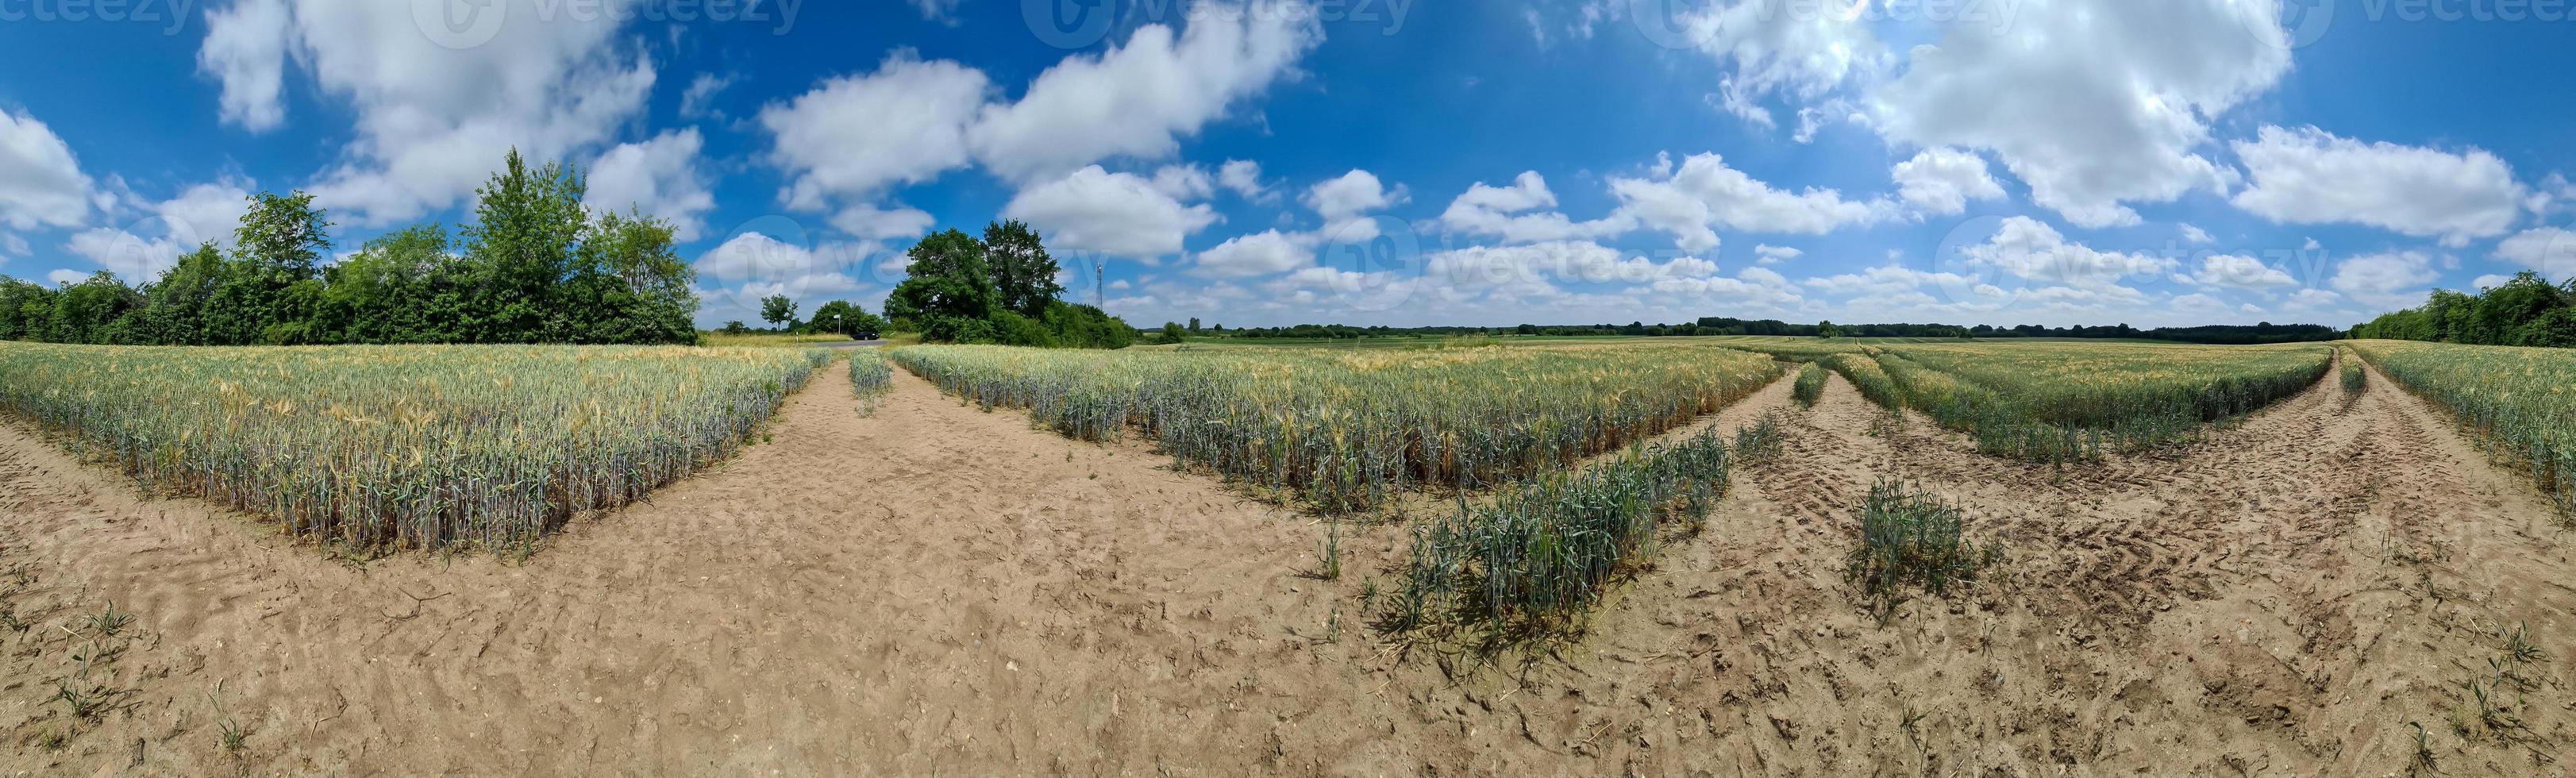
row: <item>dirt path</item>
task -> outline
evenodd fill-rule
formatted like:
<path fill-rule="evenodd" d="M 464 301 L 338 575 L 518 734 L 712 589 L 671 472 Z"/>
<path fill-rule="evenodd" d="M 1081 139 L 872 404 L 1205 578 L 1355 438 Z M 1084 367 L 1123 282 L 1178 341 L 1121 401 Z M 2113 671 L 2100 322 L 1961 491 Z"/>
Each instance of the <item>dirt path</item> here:
<path fill-rule="evenodd" d="M 1401 550 L 1402 532 L 1384 527 L 1348 538 L 1343 581 L 1310 579 L 1324 528 L 1131 447 L 1092 447 L 1029 429 L 1023 416 L 964 408 L 907 374 L 873 417 L 858 416 L 842 373 L 827 371 L 781 413 L 768 442 L 631 510 L 580 524 L 522 567 L 480 556 L 342 565 L 188 501 L 149 501 L 15 428 L 0 428 L 0 575 L 0 594 L 37 628 L 0 637 L 0 731 L 10 738 L 0 772 L 91 774 L 1111 773 L 2058 774 L 2069 764 L 2111 772 L 2278 775 L 2402 772 L 2421 721 L 2446 774 L 2531 773 L 2529 747 L 2453 733 L 2464 682 L 2501 648 L 2485 625 L 2522 622 L 2550 655 L 2530 669 L 2529 742 L 2565 742 L 2576 716 L 2561 706 L 2560 654 L 2576 649 L 2562 550 L 2530 488 L 2490 468 L 2427 408 L 2380 380 L 2354 408 L 2323 387 L 2172 459 L 2123 461 L 2075 476 L 1980 458 L 1920 420 L 1895 437 L 1871 436 L 1875 411 L 1838 379 L 1817 409 L 1789 413 L 1788 456 L 1752 470 L 1697 537 L 1674 546 L 1600 615 L 1593 636 L 1537 668 L 1447 676 L 1454 663 L 1397 659 L 1374 644 L 1359 593 Z M 1966 503 L 2012 554 L 2001 576 L 1969 598 L 1913 604 L 1885 628 L 1854 605 L 1839 574 L 1859 495 L 1878 474 L 1903 475 Z M 121 692 L 99 722 L 74 725 L 52 687 L 89 634 L 79 617 L 108 601 L 138 616 L 103 684 Z M 1708 422 L 1722 430 L 1788 404 L 1786 380 Z M 238 756 L 222 750 L 220 721 L 248 732 Z"/>
<path fill-rule="evenodd" d="M 2560 659 L 2576 646 L 2576 594 L 2564 585 L 2565 552 L 2532 488 L 2490 467 L 2431 410 L 2382 380 L 2348 410 L 2331 381 L 2172 457 L 2118 459 L 2090 472 L 2012 464 L 1974 455 L 1972 445 L 1916 416 L 1901 435 L 1872 436 L 1879 412 L 1837 377 L 1817 409 L 1797 415 L 1786 458 L 1752 471 L 1751 484 L 1722 506 L 1703 542 L 1676 550 L 1601 619 L 1592 659 L 1546 677 L 1559 695 L 1521 695 L 1516 713 L 1553 722 L 1553 735 L 1589 748 L 1585 772 L 1817 774 L 2055 775 L 2071 769 L 2101 774 L 2332 775 L 2405 773 L 2415 765 L 2419 722 L 2433 765 L 2445 773 L 2517 775 L 2556 771 L 2557 745 L 2576 733 Z M 1959 502 L 2010 551 L 2006 567 L 1971 596 L 1911 603 L 1885 627 L 1860 609 L 1840 577 L 1856 504 L 1879 475 L 1902 477 Z M 2520 672 L 2530 690 L 2495 692 L 2529 730 L 2493 732 L 2479 722 L 2464 683 L 2491 677 L 2507 631 L 2521 624 L 2549 655 Z"/>
<path fill-rule="evenodd" d="M 1021 417 L 963 409 L 907 375 L 874 417 L 856 415 L 844 375 L 827 370 L 775 422 L 771 438 L 714 473 L 662 490 L 646 505 L 576 527 L 521 568 L 486 558 L 395 558 L 353 570 L 181 501 L 135 502 L 128 488 L 15 431 L 0 434 L 0 527 L 12 540 L 0 567 L 31 561 L 45 597 L 107 599 L 140 616 L 159 646 L 127 657 L 135 702 L 57 753 L 32 742 L 65 722 L 30 689 L 9 689 L 0 724 L 19 719 L 10 767 L 79 772 L 128 763 L 138 737 L 154 772 L 224 772 L 207 696 L 222 682 L 228 711 L 248 725 L 246 771 L 526 773 L 1018 772 L 1253 762 L 1269 730 L 1311 712 L 1293 701 L 1365 697 L 1365 679 L 1312 655 L 1282 627 L 1320 627 L 1333 603 L 1301 578 L 1318 535 L 1296 518 L 1238 499 L 1210 481 L 1163 471 L 1159 457 L 1074 443 L 1029 430 Z"/>

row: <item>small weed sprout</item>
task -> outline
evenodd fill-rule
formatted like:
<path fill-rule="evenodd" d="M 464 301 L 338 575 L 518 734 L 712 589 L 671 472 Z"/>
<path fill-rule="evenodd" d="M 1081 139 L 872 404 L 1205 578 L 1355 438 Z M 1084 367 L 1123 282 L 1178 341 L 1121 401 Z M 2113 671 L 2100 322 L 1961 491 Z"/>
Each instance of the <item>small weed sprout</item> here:
<path fill-rule="evenodd" d="M 238 756 L 246 746 L 247 733 L 237 720 L 227 714 L 221 700 L 222 683 L 220 681 L 215 692 L 209 693 L 208 700 L 215 713 L 218 732 L 218 744 L 226 754 Z"/>
<path fill-rule="evenodd" d="M 114 638 L 135 619 L 133 613 L 118 611 L 111 600 L 103 608 L 101 612 L 83 617 L 83 625 L 86 630 L 102 638 Z"/>
<path fill-rule="evenodd" d="M 2407 724 L 2414 729 L 2414 752 L 2410 760 L 2410 770 L 2418 772 L 2437 772 L 2428 732 L 2420 723 L 2411 721 Z"/>
<path fill-rule="evenodd" d="M 63 702 L 73 717 L 81 719 L 93 719 L 104 711 L 113 693 L 106 685 L 87 682 L 85 671 L 82 675 L 56 680 L 57 691 L 52 700 Z"/>
<path fill-rule="evenodd" d="M 1340 522 L 1327 519 L 1327 535 L 1321 550 L 1321 566 L 1317 574 L 1320 579 L 1328 581 L 1338 580 L 1342 572 L 1340 544 L 1341 539 Z"/>
<path fill-rule="evenodd" d="M 1902 436 L 1906 430 L 1907 420 L 1901 410 L 1885 409 L 1872 417 L 1865 432 L 1867 436 L 1891 439 Z"/>
<path fill-rule="evenodd" d="M 2472 677 L 2463 682 L 2465 708 L 2453 720 L 2454 730 L 2464 738 L 2481 732 L 2501 743 L 2527 740 L 2535 734 L 2517 712 L 2528 702 L 2519 697 L 2539 687 L 2525 671 L 2530 665 L 2545 658 L 2545 654 L 2529 640 L 2527 624 L 2519 624 L 2509 630 L 2498 627 L 2492 634 L 2502 641 L 2498 655 L 2486 660 L 2488 672 L 2486 678 Z M 2508 690 L 2518 697 L 2509 704 L 2503 697 Z"/>

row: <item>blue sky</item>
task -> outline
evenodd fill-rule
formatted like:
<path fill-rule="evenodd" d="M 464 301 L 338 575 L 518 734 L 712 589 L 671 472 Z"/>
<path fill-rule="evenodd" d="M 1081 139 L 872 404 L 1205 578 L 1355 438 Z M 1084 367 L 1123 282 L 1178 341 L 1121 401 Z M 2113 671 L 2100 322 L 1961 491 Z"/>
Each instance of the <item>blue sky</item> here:
<path fill-rule="evenodd" d="M 1683 321 L 1701 316 L 2000 324 L 2354 322 L 2443 288 L 2473 288 L 2526 268 L 2576 276 L 2576 188 L 2567 183 L 2576 4 L 2403 0 L 1962 0 L 1573 0 L 1525 4 L 1312 0 L 912 0 L 859 3 L 698 0 L 127 0 L 0 0 L 0 274 L 59 282 L 103 268 L 146 281 L 197 240 L 225 238 L 248 191 L 306 189 L 332 211 L 342 250 L 414 221 L 463 221 L 476 186 L 510 147 L 588 168 L 595 206 L 638 209 L 675 220 L 701 273 L 702 324 L 753 318 L 760 295 L 878 304 L 901 275 L 900 252 L 925 231 L 1021 217 L 1047 233 L 1076 297 L 1143 324 L 1194 317 L 1234 326 L 1321 322 L 1404 325 Z"/>

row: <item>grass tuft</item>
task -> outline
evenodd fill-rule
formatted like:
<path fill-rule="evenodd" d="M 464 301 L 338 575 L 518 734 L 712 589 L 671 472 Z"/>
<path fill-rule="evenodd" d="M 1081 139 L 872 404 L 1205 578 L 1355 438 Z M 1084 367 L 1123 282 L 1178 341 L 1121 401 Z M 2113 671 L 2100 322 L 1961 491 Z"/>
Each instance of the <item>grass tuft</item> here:
<path fill-rule="evenodd" d="M 1967 515 L 1959 506 L 1928 493 L 1913 490 L 1900 481 L 1882 479 L 1873 485 L 1862 508 L 1860 543 L 1850 554 L 1846 577 L 1861 587 L 1864 597 L 1883 618 L 1905 599 L 1905 591 L 1918 589 L 1939 596 L 1976 579 L 1983 570 L 2001 559 L 2000 544 L 1979 545 L 1966 536 Z"/>
<path fill-rule="evenodd" d="M 1748 464 L 1773 462 L 1784 452 L 1786 438 L 1779 415 L 1773 412 L 1766 412 L 1758 420 L 1738 428 L 1732 448 L 1732 453 L 1739 463 Z"/>

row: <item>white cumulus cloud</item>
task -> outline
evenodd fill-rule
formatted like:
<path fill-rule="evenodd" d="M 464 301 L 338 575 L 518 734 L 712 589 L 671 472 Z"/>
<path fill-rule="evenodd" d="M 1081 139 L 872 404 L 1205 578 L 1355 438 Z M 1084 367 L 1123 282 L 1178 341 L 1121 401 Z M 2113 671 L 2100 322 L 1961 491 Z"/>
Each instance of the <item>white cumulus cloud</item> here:
<path fill-rule="evenodd" d="M 668 221 L 673 227 L 675 241 L 684 243 L 697 241 L 704 231 L 704 215 L 715 208 L 715 200 L 698 171 L 697 162 L 704 142 L 696 128 L 667 132 L 646 142 L 621 144 L 602 155 L 588 170 L 587 206 L 596 211 L 625 213 L 631 210 Z"/>
<path fill-rule="evenodd" d="M 836 77 L 788 102 L 764 107 L 758 119 L 774 136 L 771 160 L 797 177 L 781 198 L 791 208 L 816 211 L 824 207 L 826 196 L 872 197 L 889 185 L 925 182 L 970 160 L 966 132 L 984 103 L 990 84 L 983 72 L 949 61 L 922 62 L 904 51 L 886 59 L 874 73 Z"/>
<path fill-rule="evenodd" d="M 1639 225 L 1672 234 L 1681 250 L 1697 252 L 1715 248 L 1720 243 L 1715 228 L 1756 233 L 1823 234 L 1842 227 L 1883 221 L 1895 216 L 1895 209 L 1888 201 L 1849 201 L 1833 189 L 1811 188 L 1796 193 L 1777 189 L 1729 166 L 1717 154 L 1700 154 L 1687 157 L 1677 169 L 1650 171 L 1648 178 L 1610 178 L 1610 189 L 1622 203 L 1614 217 L 1634 220 Z"/>
<path fill-rule="evenodd" d="M 2194 189 L 2221 190 L 2229 175 L 2197 151 L 2209 139 L 2211 119 L 2275 85 L 2290 68 L 2291 50 L 2280 43 L 2277 0 L 2066 0 L 2020 4 L 2003 32 L 1983 24 L 1954 24 L 1933 43 L 1913 48 L 1901 74 L 1872 90 L 1866 100 L 1868 118 L 1888 140 L 1929 148 L 1948 146 L 1989 151 L 2030 188 L 2033 201 L 2081 227 L 2094 228 L 2138 223 L 2129 202 L 2169 202 Z"/>
<path fill-rule="evenodd" d="M 1218 220 L 1213 210 L 1205 204 L 1184 205 L 1156 187 L 1151 180 L 1127 173 L 1110 173 L 1095 164 L 1075 171 L 1066 177 L 1023 189 L 1004 207 L 1004 217 L 1023 220 L 1045 233 L 1050 247 L 1067 251 L 1086 251 L 1150 262 L 1182 252 L 1184 239 Z"/>
<path fill-rule="evenodd" d="M 1924 149 L 1912 158 L 1894 165 L 1891 178 L 1898 184 L 1901 198 L 1910 205 L 1931 215 L 1953 215 L 1964 213 L 1968 201 L 2001 198 L 2006 193 L 1990 174 L 1986 162 L 1973 153 L 1951 148 Z"/>
<path fill-rule="evenodd" d="M 2527 193 L 2504 162 L 2483 150 L 2471 149 L 2460 153 L 2340 138 L 2313 127 L 2294 129 L 2264 127 L 2255 141 L 2239 141 L 2232 145 L 2251 176 L 2248 186 L 2231 200 L 2238 208 L 2279 223 L 2308 224 L 2348 222 L 2375 226 L 2418 237 L 2439 237 L 2446 246 L 2505 233 L 2519 216 Z"/>
<path fill-rule="evenodd" d="M 1179 138 L 1196 134 L 1205 124 L 1226 116 L 1229 107 L 1295 74 L 1294 63 L 1322 41 L 1323 33 L 1311 6 L 1288 0 L 1247 0 L 1251 7 L 1228 7 L 1193 15 L 1188 28 L 1177 33 L 1165 24 L 1142 25 L 1124 42 L 1097 55 L 1075 54 L 1040 74 L 1017 102 L 986 107 L 970 134 L 976 154 L 990 170 L 1007 179 L 1025 181 L 1057 176 L 1109 158 L 1163 159 L 1177 152 Z"/>
<path fill-rule="evenodd" d="M 81 169 L 69 146 L 44 123 L 25 113 L 0 112 L 0 222 L 21 231 L 41 226 L 70 227 L 85 223 L 91 206 L 93 182 Z"/>

